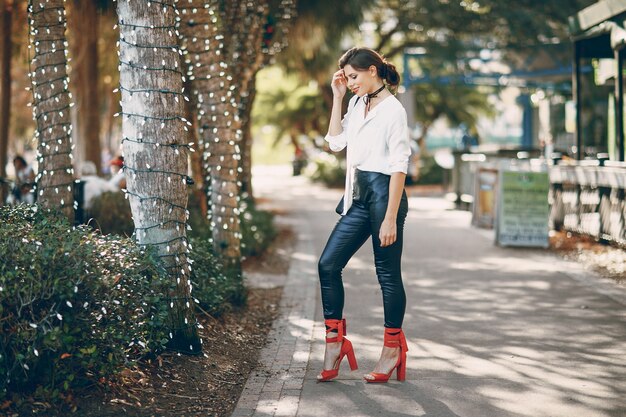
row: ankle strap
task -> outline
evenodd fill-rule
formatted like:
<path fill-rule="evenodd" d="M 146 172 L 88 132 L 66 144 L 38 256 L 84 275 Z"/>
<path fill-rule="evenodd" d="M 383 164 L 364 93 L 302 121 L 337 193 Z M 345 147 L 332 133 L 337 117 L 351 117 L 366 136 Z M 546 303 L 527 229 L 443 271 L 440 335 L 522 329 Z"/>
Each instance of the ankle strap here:
<path fill-rule="evenodd" d="M 385 328 L 384 341 L 384 346 L 396 348 L 399 347 L 401 348 L 402 352 L 408 352 L 408 347 L 406 341 L 405 335 L 401 328 Z"/>
<path fill-rule="evenodd" d="M 326 342 L 329 343 L 341 342 L 346 334 L 346 324 L 345 319 L 340 320 L 332 319 L 325 320 L 326 334 L 333 332 L 337 332 L 337 337 L 326 337 Z"/>

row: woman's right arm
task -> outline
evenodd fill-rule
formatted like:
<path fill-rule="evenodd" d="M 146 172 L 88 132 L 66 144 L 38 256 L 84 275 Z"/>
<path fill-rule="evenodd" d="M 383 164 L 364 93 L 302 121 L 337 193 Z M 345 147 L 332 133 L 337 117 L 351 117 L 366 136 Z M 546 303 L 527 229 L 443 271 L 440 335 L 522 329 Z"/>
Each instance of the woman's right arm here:
<path fill-rule="evenodd" d="M 340 135 L 343 131 L 343 127 L 341 121 L 341 113 L 342 109 L 343 97 L 339 97 L 334 96 L 333 101 L 331 113 L 329 126 L 328 135 L 332 136 L 336 136 Z"/>
<path fill-rule="evenodd" d="M 344 130 L 348 118 L 349 110 L 342 122 L 341 115 L 343 99 L 347 90 L 347 84 L 343 70 L 342 68 L 333 74 L 331 85 L 333 93 L 333 101 L 328 132 L 325 139 L 329 144 L 332 151 L 339 151 L 346 147 L 347 139 Z"/>

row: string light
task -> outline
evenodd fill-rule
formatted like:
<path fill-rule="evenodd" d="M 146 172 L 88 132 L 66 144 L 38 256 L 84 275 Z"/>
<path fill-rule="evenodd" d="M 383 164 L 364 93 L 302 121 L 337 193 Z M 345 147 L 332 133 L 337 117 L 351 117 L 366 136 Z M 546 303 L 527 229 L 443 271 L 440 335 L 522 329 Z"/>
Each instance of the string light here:
<path fill-rule="evenodd" d="M 29 47 L 29 73 L 33 98 L 32 111 L 37 128 L 34 137 L 38 144 L 37 152 L 38 172 L 35 190 L 39 202 L 42 206 L 60 208 L 72 222 L 77 204 L 73 199 L 73 179 L 71 125 L 69 110 L 73 105 L 68 87 L 69 81 L 67 74 L 67 44 L 65 32 L 67 26 L 64 0 L 39 0 L 35 2 L 28 0 Z M 34 58 L 30 59 L 31 49 L 35 50 Z"/>
<path fill-rule="evenodd" d="M 178 34 L 175 23 L 177 11 L 175 5 L 176 1 L 137 0 L 132 2 L 118 0 L 119 53 L 120 83 L 121 101 L 122 111 L 114 115 L 122 118 L 124 153 L 124 170 L 127 181 L 126 198 L 130 201 L 135 227 L 134 235 L 139 244 L 154 246 L 176 287 L 176 293 L 169 298 L 172 324 L 171 338 L 176 344 L 179 335 L 190 343 L 189 350 L 200 352 L 200 342 L 197 336 L 195 317 L 191 308 L 191 286 L 190 279 L 191 263 L 188 258 L 191 247 L 186 236 L 189 213 L 187 209 L 187 185 L 194 182 L 187 176 L 187 156 L 193 144 L 188 142 L 188 127 L 192 124 L 183 116 L 185 95 L 183 85 L 186 75 L 181 71 L 179 59 L 182 53 L 177 45 Z M 144 8 L 158 6 L 153 12 Z M 143 65 L 156 62 L 160 65 Z M 154 71 L 161 71 L 157 78 Z"/>
<path fill-rule="evenodd" d="M 239 29 L 228 34 L 233 36 L 241 28 L 226 23 L 226 13 L 220 10 L 218 1 L 185 0 L 179 5 L 180 15 L 179 29 L 187 67 L 187 75 L 190 81 L 193 107 L 194 105 L 199 146 L 203 153 L 203 176 L 206 180 L 207 196 L 209 211 L 208 216 L 211 227 L 214 247 L 220 255 L 225 266 L 239 272 L 241 255 L 240 243 L 241 237 L 239 219 L 236 209 L 239 205 L 239 197 L 236 174 L 239 161 L 237 144 L 241 136 L 235 91 L 236 87 L 229 64 L 224 31 L 237 27 Z M 215 218 L 214 213 L 224 213 L 219 218 Z"/>

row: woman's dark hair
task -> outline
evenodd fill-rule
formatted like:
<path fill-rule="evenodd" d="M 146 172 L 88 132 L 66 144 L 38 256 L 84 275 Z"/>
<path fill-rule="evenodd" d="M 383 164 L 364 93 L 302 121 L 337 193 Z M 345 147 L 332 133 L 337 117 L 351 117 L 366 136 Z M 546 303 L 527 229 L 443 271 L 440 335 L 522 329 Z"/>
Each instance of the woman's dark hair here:
<path fill-rule="evenodd" d="M 343 54 L 343 55 L 339 60 L 339 66 L 342 70 L 348 64 L 357 70 L 364 71 L 368 70 L 371 65 L 376 66 L 378 74 L 394 91 L 400 83 L 400 76 L 395 66 L 377 52 L 369 48 L 361 47 L 353 47 Z"/>

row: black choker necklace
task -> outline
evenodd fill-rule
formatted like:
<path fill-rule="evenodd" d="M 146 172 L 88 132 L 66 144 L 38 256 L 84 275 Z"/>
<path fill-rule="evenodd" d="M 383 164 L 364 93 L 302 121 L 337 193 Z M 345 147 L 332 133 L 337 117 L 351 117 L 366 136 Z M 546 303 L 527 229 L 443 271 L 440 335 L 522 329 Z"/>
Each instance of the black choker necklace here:
<path fill-rule="evenodd" d="M 367 93 L 364 98 L 364 102 L 368 113 L 370 110 L 371 103 L 371 99 L 377 97 L 377 96 L 380 92 L 384 90 L 385 86 L 384 83 L 381 87 L 372 93 Z"/>

